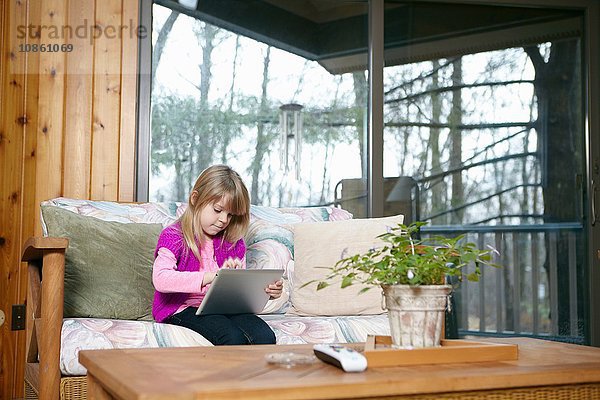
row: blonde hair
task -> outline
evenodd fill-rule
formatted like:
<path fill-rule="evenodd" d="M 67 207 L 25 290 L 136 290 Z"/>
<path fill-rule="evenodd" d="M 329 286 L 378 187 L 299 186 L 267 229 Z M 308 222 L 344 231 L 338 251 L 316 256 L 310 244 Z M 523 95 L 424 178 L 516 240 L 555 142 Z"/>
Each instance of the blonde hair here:
<path fill-rule="evenodd" d="M 204 241 L 206 237 L 202 230 L 200 223 L 201 210 L 207 205 L 223 200 L 225 206 L 232 215 L 230 222 L 223 232 L 223 238 L 233 244 L 243 237 L 247 230 L 250 220 L 249 210 L 250 202 L 248 191 L 239 174 L 226 165 L 214 165 L 205 169 L 198 177 L 189 195 L 187 208 L 180 218 L 181 227 L 187 249 L 192 251 L 196 257 L 200 260 L 200 251 L 196 240 Z M 194 193 L 197 193 L 194 200 L 193 202 Z"/>

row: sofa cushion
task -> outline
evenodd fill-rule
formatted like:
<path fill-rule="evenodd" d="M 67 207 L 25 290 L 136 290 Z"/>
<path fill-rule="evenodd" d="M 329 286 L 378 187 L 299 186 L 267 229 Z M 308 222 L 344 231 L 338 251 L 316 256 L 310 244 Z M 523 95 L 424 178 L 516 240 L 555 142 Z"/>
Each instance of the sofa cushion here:
<path fill-rule="evenodd" d="M 80 215 L 88 216 L 107 221 L 112 221 L 124 223 L 157 223 L 166 226 L 174 222 L 185 210 L 188 204 L 177 202 L 161 202 L 131 203 L 95 200 L 77 199 L 59 197 L 42 202 L 40 206 L 54 206 L 59 207 Z M 44 234 L 48 234 L 43 214 L 42 215 L 42 227 Z"/>
<path fill-rule="evenodd" d="M 364 252 L 383 243 L 377 236 L 386 232 L 387 228 L 403 222 L 403 215 L 389 217 L 365 219 L 356 219 L 323 223 L 311 223 L 294 225 L 294 243 L 295 253 L 294 278 L 292 283 L 290 296 L 291 306 L 287 313 L 298 315 L 319 315 L 326 316 L 376 314 L 385 312 L 381 306 L 381 288 L 373 288 L 363 293 L 358 293 L 366 286 L 358 284 L 342 289 L 339 282 L 333 282 L 327 288 L 317 291 L 316 283 L 301 287 L 308 282 L 325 278 L 337 261 L 345 257 Z"/>
<path fill-rule="evenodd" d="M 65 257 L 65 282 L 64 317 L 90 317 L 134 320 L 139 319 L 152 319 L 151 307 L 154 290 L 152 283 L 152 272 L 153 254 L 162 225 L 143 223 L 122 223 L 102 220 L 77 214 L 60 207 L 42 206 L 42 212 L 49 236 L 69 237 L 69 245 Z"/>
<path fill-rule="evenodd" d="M 294 275 L 294 244 L 293 225 L 321 221 L 329 221 L 346 220 L 352 218 L 352 214 L 342 209 L 333 207 L 278 208 L 252 205 L 250 226 L 245 237 L 247 248 L 246 263 L 248 269 L 283 268 L 284 292 L 283 299 L 289 298 L 289 288 Z M 269 312 L 278 313 L 284 313 L 289 307 L 289 301 L 278 301 L 278 308 Z"/>
<path fill-rule="evenodd" d="M 135 321 L 83 318 L 68 318 L 63 321 L 61 336 L 60 370 L 63 376 L 80 376 L 86 374 L 86 369 L 79 363 L 78 356 L 80 350 L 170 347 L 213 346 L 210 342 L 201 335 L 185 327 L 148 321 Z M 277 344 L 330 343 L 349 343 L 366 341 L 368 335 L 377 335 L 390 336 L 390 331 L 387 315 L 352 316 L 344 317 L 311 317 L 289 316 L 281 314 L 260 315 L 275 332 Z"/>
<path fill-rule="evenodd" d="M 390 326 L 387 314 L 354 316 L 337 316 L 333 317 L 315 316 L 302 316 L 274 314 L 261 316 L 276 334 L 277 344 L 329 343 L 346 343 L 365 342 L 368 335 L 390 336 Z"/>
<path fill-rule="evenodd" d="M 136 321 L 88 318 L 65 318 L 63 322 L 61 333 L 60 367 L 62 375 L 69 376 L 78 376 L 85 375 L 87 371 L 78 361 L 79 350 L 112 349 L 124 349 L 170 347 L 213 346 L 210 342 L 201 335 L 190 329 L 181 326 L 159 323 L 151 321 Z"/>

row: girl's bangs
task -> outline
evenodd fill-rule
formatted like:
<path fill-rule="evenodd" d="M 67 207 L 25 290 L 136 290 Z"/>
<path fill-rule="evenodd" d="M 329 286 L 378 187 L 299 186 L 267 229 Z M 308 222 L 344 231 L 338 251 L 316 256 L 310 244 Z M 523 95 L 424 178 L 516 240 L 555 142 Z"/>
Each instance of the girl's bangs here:
<path fill-rule="evenodd" d="M 220 201 L 222 205 L 228 209 L 230 213 L 237 216 L 244 215 L 246 212 L 246 207 L 243 200 L 243 196 L 236 196 L 235 193 L 223 193 L 220 197 L 215 199 L 214 202 Z"/>

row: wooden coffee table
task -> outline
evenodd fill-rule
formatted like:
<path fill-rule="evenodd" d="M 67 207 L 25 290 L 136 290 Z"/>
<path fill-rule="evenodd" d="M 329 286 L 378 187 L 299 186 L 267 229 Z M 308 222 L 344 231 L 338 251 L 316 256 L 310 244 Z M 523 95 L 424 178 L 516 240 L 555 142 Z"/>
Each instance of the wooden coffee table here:
<path fill-rule="evenodd" d="M 600 399 L 600 348 L 596 348 L 525 338 L 486 339 L 498 343 L 510 343 L 519 345 L 519 360 L 505 361 L 399 367 L 369 368 L 363 373 L 347 373 L 319 361 L 312 364 L 287 367 L 267 363 L 265 356 L 270 353 L 291 352 L 312 355 L 312 345 L 242 346 L 80 351 L 79 360 L 88 369 L 88 399 L 222 399 L 229 398 L 252 399 L 322 399 L 386 397 L 418 399 L 457 399 L 469 393 L 471 399 L 496 398 L 540 399 L 549 398 Z"/>

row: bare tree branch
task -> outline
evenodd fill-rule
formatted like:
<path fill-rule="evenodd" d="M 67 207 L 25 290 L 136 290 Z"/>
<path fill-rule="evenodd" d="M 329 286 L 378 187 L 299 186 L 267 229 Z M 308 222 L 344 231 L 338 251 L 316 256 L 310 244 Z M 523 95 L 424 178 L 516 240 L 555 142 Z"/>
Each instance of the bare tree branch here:
<path fill-rule="evenodd" d="M 152 54 L 152 73 L 151 77 L 152 81 L 152 87 L 154 87 L 154 82 L 156 75 L 156 70 L 159 64 L 164 48 L 167 39 L 180 13 L 172 10 L 158 34 L 157 40 L 154 47 Z"/>
<path fill-rule="evenodd" d="M 495 141 L 489 145 L 484 147 L 484 148 L 479 151 L 474 153 L 473 156 L 465 160 L 466 163 L 466 161 L 470 161 L 474 159 L 478 156 L 486 152 L 501 143 L 509 141 L 519 135 L 523 133 L 529 132 L 529 128 L 525 128 L 503 138 L 499 140 Z"/>
<path fill-rule="evenodd" d="M 537 183 L 533 184 L 524 184 L 516 185 L 494 193 L 490 195 L 461 205 L 453 208 L 445 210 L 436 214 L 431 215 L 423 218 L 425 220 L 430 220 L 447 214 L 451 214 L 457 211 L 463 210 L 469 207 L 489 200 L 493 198 L 520 188 L 533 187 L 538 187 L 541 185 Z M 505 217 L 507 215 L 501 215 Z"/>
<path fill-rule="evenodd" d="M 446 128 L 455 127 L 462 130 L 492 129 L 515 127 L 525 127 L 528 129 L 534 127 L 536 123 L 535 121 L 513 122 L 491 123 L 469 124 L 462 124 L 454 126 L 448 123 L 427 123 L 406 121 L 408 122 L 386 122 L 385 127 L 415 127 L 438 128 Z M 347 123 L 332 123 L 333 126 L 343 125 L 347 125 Z"/>
<path fill-rule="evenodd" d="M 484 87 L 505 86 L 513 84 L 522 84 L 524 83 L 533 84 L 533 80 L 506 80 L 508 81 L 496 82 L 484 82 L 469 84 L 464 84 L 448 86 L 444 87 L 434 88 L 400 98 L 385 101 L 386 104 L 392 104 L 400 102 L 412 100 L 423 96 L 430 95 L 434 93 L 440 93 L 458 90 L 468 88 Z"/>
<path fill-rule="evenodd" d="M 535 152 L 524 152 L 522 153 L 517 153 L 511 154 L 504 156 L 485 160 L 467 165 L 463 164 L 460 166 L 437 174 L 433 174 L 416 180 L 420 183 L 435 180 L 440 178 L 470 169 L 476 167 L 488 164 L 491 164 L 512 159 L 522 158 L 532 156 L 536 156 L 539 154 Z"/>
<path fill-rule="evenodd" d="M 438 73 L 442 69 L 452 64 L 457 58 L 453 58 L 452 59 L 448 59 L 445 63 L 441 63 L 436 66 L 429 71 L 420 75 L 409 81 L 403 82 L 399 85 L 392 88 L 385 93 L 384 94 L 385 96 L 393 94 L 396 91 L 411 85 L 417 82 L 431 77 Z"/>
<path fill-rule="evenodd" d="M 543 67 L 545 63 L 543 58 L 537 46 L 527 46 L 523 48 L 529 57 L 537 73 Z"/>

